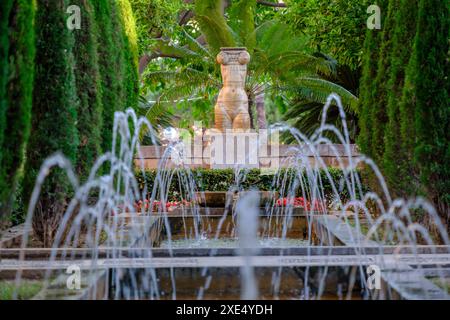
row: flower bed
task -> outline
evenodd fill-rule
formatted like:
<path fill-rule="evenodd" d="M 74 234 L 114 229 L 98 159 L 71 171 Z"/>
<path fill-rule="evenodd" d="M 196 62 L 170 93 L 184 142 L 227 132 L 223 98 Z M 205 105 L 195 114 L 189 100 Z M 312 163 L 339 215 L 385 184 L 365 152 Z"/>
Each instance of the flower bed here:
<path fill-rule="evenodd" d="M 306 210 L 323 211 L 327 208 L 327 204 L 318 200 L 313 201 L 312 205 L 310 201 L 304 199 L 303 197 L 298 197 L 290 198 L 284 197 L 286 198 L 281 198 L 276 200 L 275 206 L 278 207 L 283 207 L 292 206 L 296 208 L 303 208 Z"/>

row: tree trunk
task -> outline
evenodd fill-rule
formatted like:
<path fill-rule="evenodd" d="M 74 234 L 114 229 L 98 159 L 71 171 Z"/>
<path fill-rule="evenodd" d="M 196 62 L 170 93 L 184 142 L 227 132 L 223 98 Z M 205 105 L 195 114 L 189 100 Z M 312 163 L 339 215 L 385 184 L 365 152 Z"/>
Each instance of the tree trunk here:
<path fill-rule="evenodd" d="M 250 127 L 251 129 L 255 129 L 254 123 L 253 108 L 254 100 L 252 95 L 250 94 L 248 94 L 248 110 L 250 118 Z"/>

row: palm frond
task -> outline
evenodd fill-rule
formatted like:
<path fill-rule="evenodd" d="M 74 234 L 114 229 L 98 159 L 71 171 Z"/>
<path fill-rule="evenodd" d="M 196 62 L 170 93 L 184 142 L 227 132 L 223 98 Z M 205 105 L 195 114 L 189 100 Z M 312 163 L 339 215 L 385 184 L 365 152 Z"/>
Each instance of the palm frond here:
<path fill-rule="evenodd" d="M 204 57 L 198 53 L 189 49 L 188 47 L 178 46 L 163 39 L 156 39 L 155 43 L 149 48 L 149 54 L 154 53 L 162 57 L 170 57 L 183 59 L 203 59 Z"/>
<path fill-rule="evenodd" d="M 230 26 L 236 35 L 236 39 L 240 46 L 246 47 L 249 53 L 252 55 L 257 42 L 256 43 L 255 22 L 255 15 L 257 3 L 256 0 L 239 0 L 237 1 L 232 1 L 231 6 L 227 12 L 230 16 L 229 21 Z"/>
<path fill-rule="evenodd" d="M 222 11 L 223 9 L 221 0 L 197 0 L 195 3 L 195 19 L 198 23 L 202 32 L 205 36 L 212 53 L 215 56 L 220 51 L 220 47 L 233 47 L 236 43 L 232 36 L 231 29 L 226 21 Z"/>
<path fill-rule="evenodd" d="M 324 105 L 320 103 L 308 101 L 298 101 L 292 105 L 288 111 L 283 115 L 283 120 L 300 131 L 310 138 L 320 126 Z M 346 111 L 346 122 L 351 141 L 355 141 L 358 131 L 358 119 L 357 114 L 348 109 Z M 334 125 L 340 132 L 343 132 L 343 124 L 338 110 L 335 106 L 334 108 L 329 108 L 327 112 L 327 123 Z M 330 131 L 327 131 L 322 134 L 333 142 L 340 143 L 334 133 Z M 289 143 L 295 142 L 293 136 L 289 134 L 284 134 L 282 138 L 284 142 Z"/>
<path fill-rule="evenodd" d="M 171 84 L 172 83 L 189 83 L 193 85 L 201 85 L 203 80 L 204 81 L 208 82 L 217 80 L 205 72 L 193 69 L 194 68 L 181 68 L 177 70 L 172 70 L 156 71 L 145 74 L 144 81 L 148 83 L 153 82 L 153 83 L 158 82 Z"/>
<path fill-rule="evenodd" d="M 155 133 L 164 128 L 171 126 L 174 116 L 171 111 L 167 108 L 160 104 L 154 103 L 151 95 L 145 96 L 139 95 L 139 102 L 138 106 L 135 111 L 139 117 L 145 117 L 150 123 Z M 148 139 L 149 132 L 148 128 L 143 128 L 140 132 L 140 140 L 145 144 L 152 144 L 151 139 Z M 158 141 L 158 137 L 154 137 L 157 143 Z"/>
<path fill-rule="evenodd" d="M 289 102 L 289 106 L 282 119 L 310 137 L 320 125 L 325 100 L 331 92 L 335 92 L 341 96 L 346 117 L 347 127 L 349 131 L 350 139 L 354 142 L 359 131 L 357 110 L 355 106 L 357 99 L 353 93 L 358 91 L 359 84 L 357 80 L 359 77 L 359 70 L 353 70 L 346 66 L 338 65 L 335 76 L 331 77 L 330 81 L 315 78 L 311 79 L 307 77 L 299 77 L 304 81 L 294 86 L 290 83 L 290 88 L 283 91 L 291 98 L 286 98 Z M 327 110 L 327 123 L 332 124 L 337 127 L 339 131 L 343 132 L 342 120 L 338 109 L 335 105 Z M 324 135 L 333 141 L 338 142 L 334 134 L 327 131 Z M 284 136 L 286 142 L 293 142 L 293 137 L 288 135 Z M 315 91 L 311 95 L 311 90 Z M 322 87 L 319 91 L 316 89 Z"/>
<path fill-rule="evenodd" d="M 279 54 L 283 52 L 296 51 L 302 52 L 307 54 L 311 54 L 314 52 L 307 47 L 308 40 L 306 36 L 299 36 L 292 33 L 288 25 L 278 20 L 272 20 L 264 23 L 255 29 L 255 36 L 257 40 L 257 48 L 265 52 L 270 56 Z"/>
<path fill-rule="evenodd" d="M 324 104 L 331 93 L 336 93 L 341 97 L 343 105 L 349 108 L 355 112 L 357 111 L 358 98 L 348 90 L 343 87 L 325 79 L 306 77 L 299 77 L 288 85 L 283 86 L 278 89 L 290 91 L 299 97 L 305 100 Z"/>
<path fill-rule="evenodd" d="M 196 39 L 191 36 L 186 30 L 183 30 L 184 35 L 186 38 L 187 43 L 190 49 L 191 50 L 197 53 L 205 56 L 209 58 L 210 59 L 214 60 L 215 58 L 209 50 Z"/>
<path fill-rule="evenodd" d="M 285 79 L 292 77 L 300 73 L 314 75 L 321 74 L 329 76 L 333 74 L 335 69 L 333 63 L 329 60 L 328 60 L 301 52 L 297 51 L 288 51 L 276 54 L 268 57 L 264 52 L 259 51 L 255 51 L 256 63 L 252 66 L 256 75 L 267 73 L 274 75 L 274 78 Z"/>

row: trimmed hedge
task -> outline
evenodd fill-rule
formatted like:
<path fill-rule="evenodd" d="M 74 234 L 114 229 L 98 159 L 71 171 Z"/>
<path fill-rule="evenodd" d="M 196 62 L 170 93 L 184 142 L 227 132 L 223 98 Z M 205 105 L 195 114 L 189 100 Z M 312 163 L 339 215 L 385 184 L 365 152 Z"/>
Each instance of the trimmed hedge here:
<path fill-rule="evenodd" d="M 234 169 L 195 169 L 191 171 L 194 178 L 196 191 L 229 191 L 235 184 L 236 177 Z M 274 175 L 261 175 L 260 169 L 252 169 L 247 172 L 244 180 L 238 183 L 242 190 L 248 190 L 255 188 L 261 191 L 278 191 L 273 185 Z M 169 174 L 173 175 L 169 189 L 169 200 L 180 200 L 179 195 L 181 190 L 187 190 L 181 186 L 187 182 L 180 183 L 179 177 L 186 177 L 187 171 L 182 169 L 175 169 L 173 170 L 163 170 L 162 175 L 164 176 Z M 147 186 L 147 198 L 151 197 L 157 172 L 156 170 L 149 170 L 144 173 L 140 171 L 136 173 L 136 177 L 141 193 Z M 329 168 L 328 171 L 332 178 L 342 200 L 349 199 L 349 194 L 347 189 L 339 190 L 343 176 L 343 171 L 339 169 Z M 325 170 L 320 170 L 320 178 L 326 198 L 330 198 L 333 194 L 332 186 L 326 175 Z M 295 180 L 291 178 L 297 173 L 294 169 L 281 169 L 279 173 L 280 177 L 288 176 L 288 184 Z M 302 196 L 300 187 L 298 187 L 296 196 Z M 368 189 L 363 185 L 363 190 L 365 193 Z"/>

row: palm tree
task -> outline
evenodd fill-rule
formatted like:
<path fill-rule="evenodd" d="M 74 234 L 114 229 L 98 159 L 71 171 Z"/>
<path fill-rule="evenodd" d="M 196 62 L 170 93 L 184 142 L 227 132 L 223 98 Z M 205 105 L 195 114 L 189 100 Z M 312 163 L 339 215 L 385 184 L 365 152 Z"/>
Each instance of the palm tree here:
<path fill-rule="evenodd" d="M 335 71 L 335 62 L 322 56 L 313 55 L 306 47 L 306 40 L 291 33 L 287 25 L 278 20 L 270 20 L 255 26 L 257 0 L 234 1 L 225 13 L 222 0 L 196 0 L 195 5 L 195 26 L 199 29 L 201 37 L 195 38 L 185 31 L 185 43 L 177 45 L 166 39 L 160 39 L 153 50 L 163 54 L 159 56 L 180 59 L 184 65 L 176 70 L 167 70 L 144 73 L 144 81 L 151 83 L 163 82 L 168 84 L 159 98 L 160 103 L 175 100 L 186 99 L 196 96 L 207 96 L 211 94 L 217 94 L 221 86 L 220 68 L 216 61 L 216 56 L 221 47 L 245 46 L 252 57 L 249 67 L 246 89 L 249 97 L 249 114 L 253 115 L 252 109 L 256 108 L 258 117 L 258 128 L 267 128 L 265 113 L 264 94 L 275 95 L 288 92 L 307 96 L 309 100 L 319 103 L 324 103 L 328 94 L 334 92 L 340 94 L 346 106 L 353 106 L 357 100 L 355 96 L 340 86 L 324 78 L 331 78 Z"/>
<path fill-rule="evenodd" d="M 163 106 L 164 105 L 153 99 L 156 98 L 151 94 L 146 95 L 139 95 L 139 101 L 138 106 L 135 110 L 138 117 L 144 117 L 148 120 L 152 127 L 153 132 L 149 132 L 148 128 L 142 128 L 140 135 L 141 142 L 145 145 L 151 145 L 155 143 L 159 143 L 159 138 L 151 135 L 162 130 L 163 128 L 171 127 L 174 115 Z"/>
<path fill-rule="evenodd" d="M 307 90 L 299 88 L 298 91 L 293 93 L 292 97 L 285 100 L 289 107 L 283 116 L 283 120 L 290 125 L 298 129 L 308 136 L 312 136 L 315 130 L 319 128 L 322 116 L 323 106 L 322 100 L 327 98 L 329 91 L 309 93 Z M 350 94 L 356 96 L 359 88 L 359 84 L 360 70 L 351 68 L 347 66 L 338 65 L 335 74 L 330 77 L 324 77 L 339 85 Z M 358 119 L 358 113 L 355 111 L 357 106 L 353 104 L 356 98 L 343 106 L 346 114 L 346 121 L 350 139 L 353 144 L 359 132 Z M 334 124 L 339 131 L 343 132 L 342 120 L 338 108 L 329 108 L 327 114 L 327 123 Z M 327 131 L 323 135 L 334 142 L 339 143 L 334 133 Z M 285 134 L 283 140 L 288 143 L 296 141 L 291 134 Z M 310 98 L 310 94 L 320 94 L 320 97 Z"/>

